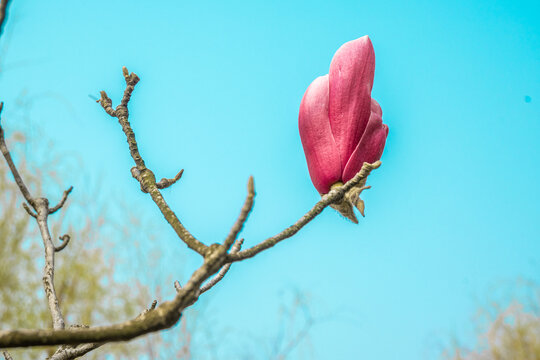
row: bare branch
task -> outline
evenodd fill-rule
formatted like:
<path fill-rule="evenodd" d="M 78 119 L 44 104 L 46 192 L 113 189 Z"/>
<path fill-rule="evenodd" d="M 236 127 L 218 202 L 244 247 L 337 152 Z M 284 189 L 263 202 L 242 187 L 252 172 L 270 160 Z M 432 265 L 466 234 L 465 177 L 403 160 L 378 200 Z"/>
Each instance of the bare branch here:
<path fill-rule="evenodd" d="M 200 292 L 201 294 L 209 290 L 214 286 L 220 281 L 221 281 L 229 270 L 232 264 L 233 263 L 226 263 L 215 276 L 201 287 Z M 231 254 L 237 253 L 240 249 L 243 243 L 244 239 L 238 239 L 234 244 L 231 249 Z M 175 284 L 176 286 L 176 281 Z"/>
<path fill-rule="evenodd" d="M 71 238 L 70 237 L 67 233 L 62 236 L 58 238 L 62 241 L 62 244 L 59 246 L 55 246 L 54 249 L 55 252 L 59 252 L 63 250 L 69 243 Z"/>
<path fill-rule="evenodd" d="M 7 9 L 9 1 L 10 0 L 1 0 L 0 3 L 0 36 L 2 33 L 3 29 L 3 25 L 7 16 Z"/>
<path fill-rule="evenodd" d="M 163 303 L 152 311 L 134 319 L 123 323 L 86 329 L 60 330 L 22 330 L 0 331 L 0 347 L 44 346 L 49 345 L 95 343 L 129 340 L 141 335 L 171 327 L 180 319 L 183 310 L 195 302 L 200 294 L 200 287 L 204 281 L 221 269 L 224 264 L 251 257 L 283 240 L 293 235 L 320 213 L 326 206 L 341 199 L 348 190 L 366 178 L 372 170 L 377 168 L 382 164 L 378 161 L 372 164 L 364 164 L 361 171 L 352 179 L 340 188 L 333 190 L 322 198 L 317 204 L 296 223 L 279 234 L 247 250 L 228 254 L 223 245 L 215 244 L 208 248 L 203 265 L 193 273 L 187 284 L 179 290 L 172 301 Z"/>
<path fill-rule="evenodd" d="M 71 360 L 80 357 L 93 350 L 105 344 L 106 343 L 90 343 L 86 344 L 82 344 L 75 347 L 69 346 L 62 346 L 56 351 L 54 355 L 47 359 L 50 360 Z"/>
<path fill-rule="evenodd" d="M 33 200 L 32 196 L 31 196 L 29 191 L 21 177 L 13 161 L 9 151 L 5 142 L 4 131 L 0 122 L 0 149 L 11 171 L 11 172 L 15 179 L 16 183 L 27 202 L 34 207 Z M 0 115 L 3 108 L 3 102 L 0 102 Z"/>
<path fill-rule="evenodd" d="M 281 241 L 294 235 L 324 210 L 327 206 L 340 200 L 348 190 L 365 180 L 372 170 L 376 169 L 381 165 L 381 161 L 376 161 L 374 164 L 364 163 L 361 170 L 350 180 L 340 188 L 331 190 L 328 194 L 324 195 L 320 201 L 294 224 L 289 227 L 278 234 L 267 239 L 255 246 L 237 253 L 228 255 L 228 261 L 238 261 L 252 257 L 260 252 L 273 246 Z"/>
<path fill-rule="evenodd" d="M 157 300 L 154 300 L 151 305 L 148 309 L 145 309 L 139 314 L 137 318 L 139 318 L 151 311 L 155 309 L 157 305 Z"/>
<path fill-rule="evenodd" d="M 5 351 L 4 350 L 3 355 L 5 360 L 13 360 L 13 358 L 11 356 L 9 352 Z"/>
<path fill-rule="evenodd" d="M 22 205 L 26 212 L 32 217 L 37 218 L 37 214 L 31 209 L 30 208 L 27 203 L 23 202 Z"/>
<path fill-rule="evenodd" d="M 3 129 L 0 124 L 0 149 L 5 158 L 19 188 L 26 200 L 34 209 L 37 214 L 33 214 L 27 206 L 25 209 L 30 215 L 35 217 L 43 240 L 45 252 L 45 263 L 43 279 L 44 287 L 48 302 L 50 312 L 52 317 L 54 329 L 64 329 L 64 320 L 60 308 L 54 285 L 54 260 L 55 248 L 52 241 L 48 226 L 49 206 L 49 201 L 45 198 L 33 198 L 28 190 L 13 161 L 10 154 L 5 141 Z M 0 111 L 2 110 L 2 106 L 0 106 Z"/>
<path fill-rule="evenodd" d="M 100 94 L 100 99 L 96 101 L 96 102 L 100 103 L 103 108 L 106 112 L 108 114 L 113 117 L 116 117 L 116 112 L 112 107 L 112 101 L 108 96 L 105 91 L 101 91 Z"/>
<path fill-rule="evenodd" d="M 163 189 L 167 188 L 171 186 L 178 181 L 181 177 L 184 171 L 184 169 L 183 169 L 172 179 L 162 178 L 156 185 L 158 189 Z"/>
<path fill-rule="evenodd" d="M 174 283 L 174 286 L 177 292 L 181 291 L 182 289 L 180 282 L 177 279 Z"/>
<path fill-rule="evenodd" d="M 105 344 L 106 343 L 90 343 L 88 344 L 80 344 L 75 346 L 69 345 L 63 345 L 59 347 L 53 355 L 47 360 L 71 360 L 84 355 L 89 352 Z M 89 328 L 85 325 L 78 325 L 70 325 L 69 329 L 80 328 Z"/>
<path fill-rule="evenodd" d="M 188 282 L 176 295 L 172 301 L 163 303 L 147 313 L 125 322 L 113 325 L 79 329 L 63 329 L 57 330 L 53 329 L 31 330 L 22 329 L 7 331 L 0 331 L 0 348 L 14 347 L 79 344 L 86 343 L 95 343 L 130 340 L 138 336 L 168 328 L 175 324 L 181 317 L 182 311 L 196 300 L 199 294 L 199 289 L 203 281 L 218 271 L 224 262 L 226 253 L 223 247 L 219 246 L 205 257 L 204 264 L 194 272 Z"/>
<path fill-rule="evenodd" d="M 223 244 L 228 250 L 235 241 L 239 233 L 242 229 L 247 218 L 253 207 L 254 197 L 255 197 L 254 182 L 253 176 L 250 176 L 247 187 L 248 191 L 244 204 L 238 217 L 229 234 L 225 240 Z"/>
<path fill-rule="evenodd" d="M 54 207 L 50 209 L 49 210 L 49 214 L 53 214 L 54 213 L 64 206 L 69 194 L 70 194 L 73 189 L 73 186 L 70 187 L 70 188 L 64 191 L 61 201 Z"/>
<path fill-rule="evenodd" d="M 53 329 L 64 329 L 65 325 L 63 317 L 60 308 L 54 285 L 54 260 L 55 248 L 49 231 L 47 219 L 49 214 L 48 201 L 46 198 L 37 198 L 35 200 L 37 215 L 37 222 L 44 243 L 45 253 L 45 266 L 44 270 L 43 281 L 50 311 L 53 321 Z"/>
<path fill-rule="evenodd" d="M 133 73 L 129 73 L 126 67 L 123 67 L 123 72 L 126 83 L 126 88 L 120 105 L 116 106 L 116 110 L 112 111 L 112 103 L 105 92 L 101 92 L 101 98 L 100 102 L 109 115 L 117 117 L 122 129 L 126 136 L 131 155 L 136 165 L 136 173 L 132 170 L 132 175 L 140 182 L 142 191 L 149 193 L 167 221 L 175 231 L 180 238 L 187 246 L 201 255 L 205 256 L 207 252 L 207 246 L 198 240 L 185 228 L 176 215 L 170 208 L 157 187 L 155 177 L 152 171 L 146 167 L 144 162 L 139 152 L 135 136 L 129 121 L 129 114 L 127 106 L 135 86 L 139 80 L 138 76 Z"/>
<path fill-rule="evenodd" d="M 252 208 L 255 194 L 252 177 L 248 183 L 248 194 L 239 216 L 223 244 L 214 244 L 207 246 L 198 240 L 185 228 L 165 201 L 156 183 L 154 174 L 146 166 L 139 152 L 134 133 L 129 122 L 128 103 L 139 78 L 124 67 L 123 72 L 126 83 L 126 88 L 120 105 L 113 109 L 111 100 L 102 91 L 100 102 L 108 114 L 117 118 L 126 136 L 130 152 L 136 166 L 132 172 L 144 191 L 148 192 L 166 219 L 181 239 L 193 250 L 204 256 L 204 264 L 194 272 L 185 286 L 181 287 L 179 283 L 175 282 L 177 293 L 173 300 L 161 304 L 153 303 L 151 307 L 132 320 L 117 324 L 88 328 L 64 329 L 63 322 L 59 327 L 56 320 L 61 317 L 57 303 L 51 302 L 56 298 L 52 278 L 54 267 L 54 250 L 46 222 L 49 211 L 47 199 L 42 198 L 34 199 L 29 196 L 29 202 L 36 211 L 46 250 L 46 268 L 44 280 L 51 310 L 55 324 L 54 329 L 32 330 L 23 329 L 7 331 L 0 331 L 0 347 L 14 347 L 60 345 L 72 345 L 73 350 L 84 344 L 95 346 L 108 342 L 129 340 L 142 335 L 171 327 L 181 319 L 182 311 L 196 301 L 203 290 L 206 291 L 220 281 L 229 269 L 232 262 L 249 258 L 264 250 L 293 235 L 318 215 L 329 205 L 341 200 L 350 189 L 366 179 L 370 171 L 380 166 L 380 161 L 373 164 L 364 164 L 361 171 L 352 179 L 342 186 L 332 190 L 326 195 L 307 213 L 293 225 L 276 235 L 247 250 L 240 251 L 242 240 L 235 241 Z M 202 287 L 203 283 L 215 274 L 213 278 Z"/>
<path fill-rule="evenodd" d="M 140 80 L 138 76 L 132 72 L 131 75 L 125 65 L 122 69 L 123 73 L 126 83 L 126 88 L 124 92 L 123 97 L 121 101 L 121 106 L 122 106 L 126 107 L 130 99 L 135 86 Z"/>

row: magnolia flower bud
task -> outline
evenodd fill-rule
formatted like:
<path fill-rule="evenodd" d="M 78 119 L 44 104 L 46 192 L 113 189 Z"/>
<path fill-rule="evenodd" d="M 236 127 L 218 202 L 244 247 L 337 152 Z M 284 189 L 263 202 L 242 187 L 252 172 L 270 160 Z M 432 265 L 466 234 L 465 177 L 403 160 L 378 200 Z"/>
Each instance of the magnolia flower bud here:
<path fill-rule="evenodd" d="M 371 96 L 375 66 L 375 57 L 372 44 L 368 36 L 360 38 L 346 43 L 339 48 L 331 61 L 329 74 L 315 79 L 306 91 L 300 105 L 299 118 L 299 130 L 311 179 L 315 187 L 321 195 L 329 192 L 331 188 L 340 186 L 354 177 L 360 170 L 365 162 L 372 163 L 380 159 L 383 152 L 389 127 L 382 123 L 382 111 L 379 105 Z M 364 202 L 358 197 L 366 187 L 364 182 L 349 190 L 340 203 L 330 205 L 355 223 L 358 223 L 353 211 L 353 205 L 364 215 Z"/>

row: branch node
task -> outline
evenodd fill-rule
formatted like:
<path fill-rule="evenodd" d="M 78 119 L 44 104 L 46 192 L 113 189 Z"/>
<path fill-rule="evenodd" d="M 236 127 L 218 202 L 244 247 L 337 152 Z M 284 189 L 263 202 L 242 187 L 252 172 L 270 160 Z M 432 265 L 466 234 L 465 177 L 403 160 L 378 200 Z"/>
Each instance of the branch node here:
<path fill-rule="evenodd" d="M 214 286 L 220 281 L 222 280 L 231 267 L 232 263 L 228 263 L 224 265 L 214 277 L 202 286 L 201 285 L 200 292 L 201 294 L 209 290 Z M 232 247 L 230 253 L 232 254 L 236 253 L 240 250 L 244 240 L 243 238 L 237 240 Z"/>

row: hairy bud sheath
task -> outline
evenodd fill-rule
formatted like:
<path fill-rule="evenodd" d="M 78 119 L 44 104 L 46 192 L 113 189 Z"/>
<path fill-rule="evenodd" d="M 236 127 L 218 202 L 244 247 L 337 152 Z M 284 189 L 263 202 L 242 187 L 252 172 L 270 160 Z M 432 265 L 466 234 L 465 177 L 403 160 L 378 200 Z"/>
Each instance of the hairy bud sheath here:
<path fill-rule="evenodd" d="M 299 118 L 299 130 L 311 179 L 319 194 L 326 194 L 334 187 L 339 186 L 353 178 L 360 170 L 364 162 L 372 163 L 380 159 L 383 152 L 389 127 L 382 123 L 382 111 L 379 105 L 371 96 L 375 66 L 375 57 L 372 43 L 368 36 L 360 38 L 346 43 L 339 48 L 331 61 L 329 73 L 314 80 L 306 91 L 300 105 Z M 341 202 L 331 206 L 353 221 L 357 222 L 352 206 L 356 206 L 363 215 L 364 205 L 359 196 L 366 184 L 360 184 L 347 193 Z"/>

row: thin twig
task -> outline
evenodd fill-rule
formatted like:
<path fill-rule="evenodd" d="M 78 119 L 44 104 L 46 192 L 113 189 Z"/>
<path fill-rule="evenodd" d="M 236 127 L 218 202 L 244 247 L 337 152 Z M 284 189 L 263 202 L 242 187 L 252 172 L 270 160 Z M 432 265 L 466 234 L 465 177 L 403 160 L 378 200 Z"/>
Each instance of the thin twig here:
<path fill-rule="evenodd" d="M 201 255 L 206 256 L 207 250 L 207 246 L 198 240 L 185 228 L 176 215 L 170 208 L 157 187 L 155 177 L 152 171 L 146 167 L 144 162 L 139 152 L 135 136 L 130 124 L 129 119 L 128 104 L 135 86 L 139 80 L 138 76 L 133 73 L 129 73 L 126 67 L 123 67 L 123 73 L 126 83 L 126 88 L 120 104 L 113 110 L 111 100 L 103 90 L 101 93 L 101 98 L 99 102 L 107 113 L 112 116 L 117 118 L 126 136 L 131 155 L 136 165 L 136 172 L 132 171 L 132 175 L 140 182 L 142 191 L 149 193 L 167 221 L 175 231 L 180 238 L 187 246 Z"/>
<path fill-rule="evenodd" d="M 5 142 L 4 133 L 3 127 L 0 122 L 0 150 L 7 162 L 13 176 L 14 176 L 16 183 L 27 202 L 34 207 L 33 200 L 32 196 L 31 196 L 29 191 L 21 177 L 15 165 Z M 0 115 L 3 108 L 3 102 L 0 102 Z"/>
<path fill-rule="evenodd" d="M 84 355 L 89 352 L 105 344 L 106 343 L 87 343 L 89 344 L 69 345 L 63 345 L 59 347 L 56 351 L 48 360 L 72 360 Z M 89 328 L 85 325 L 71 325 L 69 328 L 71 329 L 78 328 Z"/>
<path fill-rule="evenodd" d="M 269 238 L 250 248 L 237 253 L 228 255 L 229 261 L 238 261 L 252 257 L 260 252 L 273 246 L 281 241 L 294 235 L 307 224 L 324 210 L 329 205 L 341 199 L 348 190 L 362 181 L 365 180 L 372 170 L 377 169 L 381 164 L 380 160 L 372 164 L 364 163 L 360 171 L 349 181 L 341 187 L 330 191 L 328 194 L 324 195 L 320 201 L 294 224 L 289 227 L 278 234 Z"/>
<path fill-rule="evenodd" d="M 48 201 L 45 197 L 35 199 L 38 226 L 44 243 L 45 253 L 45 265 L 43 279 L 46 294 L 53 322 L 53 329 L 64 329 L 65 323 L 60 308 L 59 303 L 54 284 L 55 248 L 49 231 L 47 219 L 49 214 Z"/>
<path fill-rule="evenodd" d="M 105 91 L 101 91 L 100 94 L 100 99 L 96 101 L 96 102 L 100 103 L 103 108 L 106 112 L 108 114 L 113 117 L 116 117 L 116 112 L 112 107 L 112 101 L 108 96 Z"/>
<path fill-rule="evenodd" d="M 220 270 L 216 275 L 201 287 L 200 292 L 201 294 L 209 290 L 214 286 L 220 281 L 221 281 L 229 270 L 232 264 L 233 263 L 226 263 Z M 243 243 L 244 239 L 238 239 L 234 244 L 231 249 L 230 253 L 235 254 L 233 253 L 237 253 L 240 249 Z"/>
<path fill-rule="evenodd" d="M 69 346 L 64 346 L 60 348 L 47 360 L 70 360 L 75 359 L 84 355 L 91 351 L 92 351 L 106 343 L 89 343 L 87 344 L 80 344 L 75 347 Z"/>
<path fill-rule="evenodd" d="M 55 252 L 59 252 L 63 250 L 69 243 L 71 238 L 70 237 L 68 234 L 66 234 L 58 238 L 62 241 L 62 244 L 59 246 L 55 246 L 54 249 Z"/>
<path fill-rule="evenodd" d="M 155 185 L 159 188 L 157 189 L 164 189 L 169 187 L 176 183 L 181 177 L 183 175 L 184 169 L 182 169 L 174 178 L 170 179 L 166 178 L 163 178 Z"/>
<path fill-rule="evenodd" d="M 0 3 L 0 35 L 1 35 L 3 31 L 3 27 L 5 20 L 7 17 L 7 9 L 9 1 L 10 0 L 1 0 Z"/>
<path fill-rule="evenodd" d="M 254 180 L 252 175 L 249 178 L 247 187 L 248 191 L 244 204 L 238 217 L 235 223 L 231 229 L 229 234 L 225 240 L 223 244 L 226 248 L 228 250 L 232 245 L 235 241 L 239 233 L 242 229 L 253 207 L 254 199 L 255 195 L 254 184 Z"/>
<path fill-rule="evenodd" d="M 54 213 L 64 206 L 69 194 L 70 194 L 73 189 L 73 186 L 70 187 L 70 188 L 64 191 L 62 198 L 58 204 L 54 207 L 50 209 L 49 210 L 49 214 L 53 214 Z"/>
<path fill-rule="evenodd" d="M 32 217 L 37 218 L 37 214 L 31 209 L 27 203 L 23 202 L 22 205 L 25 211 Z"/>

